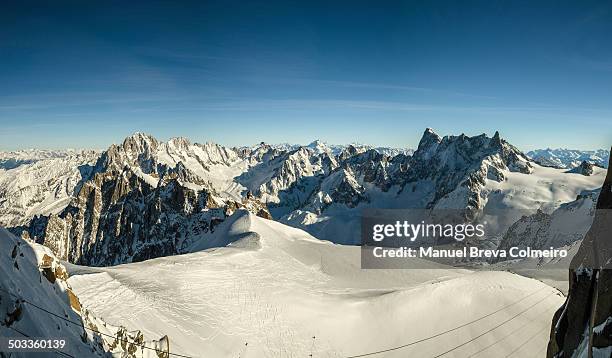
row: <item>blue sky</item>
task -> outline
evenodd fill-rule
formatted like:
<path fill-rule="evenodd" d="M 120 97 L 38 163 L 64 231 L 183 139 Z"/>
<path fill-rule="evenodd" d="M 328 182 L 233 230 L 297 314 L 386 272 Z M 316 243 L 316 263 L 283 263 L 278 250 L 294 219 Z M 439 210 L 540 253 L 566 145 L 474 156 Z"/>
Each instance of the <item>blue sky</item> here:
<path fill-rule="evenodd" d="M 0 17 L 0 149 L 85 147 L 104 148 L 137 130 L 147 132 L 163 139 L 181 135 L 200 142 L 210 140 L 227 145 L 253 144 L 261 141 L 307 143 L 317 138 L 334 143 L 358 142 L 375 145 L 415 147 L 425 127 L 431 127 L 441 134 L 474 134 L 500 132 L 503 137 L 524 150 L 543 147 L 600 148 L 612 145 L 612 3 L 608 1 L 501 1 L 459 2 L 429 1 L 385 2 L 385 7 L 362 1 L 170 2 L 83 1 L 23 2 L 4 5 Z"/>

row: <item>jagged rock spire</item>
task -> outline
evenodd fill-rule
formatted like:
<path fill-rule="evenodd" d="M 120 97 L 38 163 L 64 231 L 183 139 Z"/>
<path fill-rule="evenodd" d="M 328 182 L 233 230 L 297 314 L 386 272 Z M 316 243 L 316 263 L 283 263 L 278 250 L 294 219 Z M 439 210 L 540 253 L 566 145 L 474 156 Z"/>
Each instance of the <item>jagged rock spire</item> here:
<path fill-rule="evenodd" d="M 500 136 L 499 131 L 496 131 L 494 135 L 491 140 L 491 145 L 494 146 L 501 146 L 502 144 L 502 142 Z"/>
<path fill-rule="evenodd" d="M 426 128 L 421 139 L 417 148 L 417 150 L 423 150 L 426 148 L 441 142 L 442 139 L 437 133 L 436 134 L 432 128 Z"/>

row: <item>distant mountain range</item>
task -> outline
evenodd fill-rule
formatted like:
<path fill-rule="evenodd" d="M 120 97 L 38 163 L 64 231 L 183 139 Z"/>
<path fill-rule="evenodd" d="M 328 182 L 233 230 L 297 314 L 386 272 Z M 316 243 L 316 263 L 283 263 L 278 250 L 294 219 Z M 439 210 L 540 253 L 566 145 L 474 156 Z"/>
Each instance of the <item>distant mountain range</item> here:
<path fill-rule="evenodd" d="M 536 149 L 525 153 L 528 157 L 542 165 L 547 166 L 570 169 L 578 166 L 584 161 L 606 168 L 607 168 L 610 153 L 609 149 L 586 150 L 577 150 L 561 148 L 554 149 L 548 148 L 546 149 Z M 87 151 L 83 150 L 42 150 L 31 149 L 27 150 L 7 151 L 0 151 L 0 169 L 11 169 L 23 164 L 28 164 L 43 159 L 62 158 L 77 155 L 88 152 L 97 152 L 91 150 Z M 377 147 L 361 144 L 353 143 L 345 145 L 333 144 L 329 144 L 320 140 L 316 140 L 307 145 L 292 144 L 288 143 L 274 144 L 269 146 L 282 151 L 292 151 L 304 147 L 310 148 L 316 151 L 322 151 L 329 150 L 335 155 L 337 155 L 350 146 L 357 148 L 364 151 L 371 149 L 388 156 L 393 157 L 399 154 L 410 155 L 415 151 L 411 148 L 381 147 Z M 243 147 L 233 148 L 238 150 L 256 147 L 256 146 Z"/>
<path fill-rule="evenodd" d="M 569 171 L 541 166 L 496 134 L 492 136 L 441 136 L 427 128 L 416 150 L 369 147 L 355 144 L 339 146 L 317 141 L 305 146 L 259 144 L 254 146 L 230 148 L 213 143 L 193 143 L 182 137 L 163 142 L 147 134 L 137 133 L 103 151 L 32 151 L 0 153 L 0 220 L 0 224 L 51 248 L 60 259 L 88 265 L 105 266 L 186 252 L 193 245 L 203 248 L 218 246 L 210 236 L 218 224 L 241 207 L 255 214 L 306 230 L 318 238 L 344 244 L 359 244 L 359 222 L 362 208 L 456 208 L 479 212 L 503 209 L 551 212 L 563 203 L 572 201 L 584 190 L 594 190 L 601 186 L 604 170 L 596 167 L 578 171 Z M 508 226 L 519 218 L 507 217 Z"/>
<path fill-rule="evenodd" d="M 586 151 L 566 149 L 540 149 L 528 152 L 527 155 L 535 161 L 542 165 L 560 168 L 572 169 L 578 166 L 585 161 L 602 167 L 607 168 L 610 155 L 610 151 L 605 149 Z"/>
<path fill-rule="evenodd" d="M 306 147 L 319 152 L 330 150 L 334 155 L 338 155 L 350 146 L 357 148 L 364 151 L 372 149 L 382 154 L 392 157 L 398 155 L 398 154 L 411 155 L 414 150 L 407 148 L 383 147 L 375 147 L 363 144 L 353 143 L 344 145 L 334 144 L 329 144 L 320 140 L 316 140 L 305 146 L 297 144 L 291 144 L 287 143 L 272 145 L 274 148 L 286 151 L 290 151 L 298 149 L 301 147 Z"/>

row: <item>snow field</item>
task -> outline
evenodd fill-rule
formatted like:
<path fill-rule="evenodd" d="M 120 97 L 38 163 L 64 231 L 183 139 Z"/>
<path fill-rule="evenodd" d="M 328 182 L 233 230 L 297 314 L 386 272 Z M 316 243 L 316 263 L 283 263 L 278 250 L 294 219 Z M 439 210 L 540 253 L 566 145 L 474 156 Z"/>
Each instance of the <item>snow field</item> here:
<path fill-rule="evenodd" d="M 450 352 L 444 357 L 463 357 L 477 352 L 480 357 L 505 356 L 520 347 L 513 356 L 541 356 L 547 341 L 552 314 L 565 301 L 557 291 L 541 282 L 506 272 L 474 272 L 449 268 L 398 270 L 361 270 L 359 266 L 359 248 L 336 245 L 318 240 L 300 230 L 240 212 L 223 224 L 230 246 L 102 269 L 72 267 L 73 275 L 69 281 L 85 306 L 110 323 L 121 323 L 131 329 L 141 329 L 146 336 L 169 335 L 172 352 L 198 357 L 305 357 L 347 357 L 403 345 L 464 325 L 440 336 L 403 348 L 376 355 L 387 357 L 433 357 L 476 337 L 474 341 Z M 521 330 L 508 335 L 522 325 Z"/>

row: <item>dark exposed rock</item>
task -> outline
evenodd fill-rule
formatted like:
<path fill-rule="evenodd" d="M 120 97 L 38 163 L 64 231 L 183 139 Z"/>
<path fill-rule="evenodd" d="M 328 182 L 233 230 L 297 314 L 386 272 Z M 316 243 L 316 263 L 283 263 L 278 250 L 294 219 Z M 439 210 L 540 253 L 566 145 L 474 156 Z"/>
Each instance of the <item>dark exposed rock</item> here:
<path fill-rule="evenodd" d="M 15 322 L 20 320 L 23 313 L 22 303 L 21 300 L 16 300 L 12 309 L 13 310 L 7 311 L 5 319 L 3 323 L 5 326 L 9 327 Z"/>

